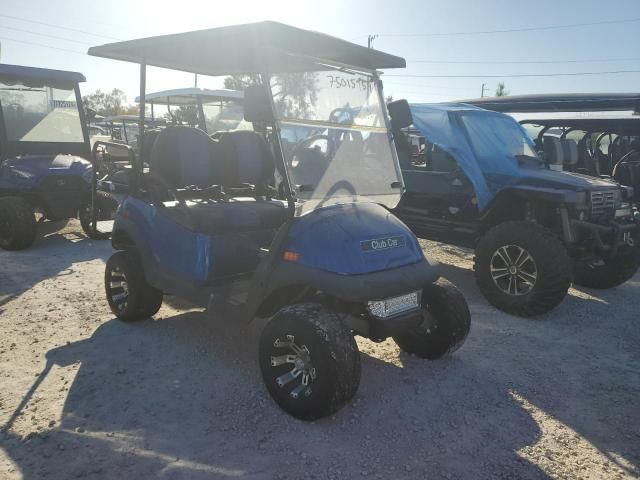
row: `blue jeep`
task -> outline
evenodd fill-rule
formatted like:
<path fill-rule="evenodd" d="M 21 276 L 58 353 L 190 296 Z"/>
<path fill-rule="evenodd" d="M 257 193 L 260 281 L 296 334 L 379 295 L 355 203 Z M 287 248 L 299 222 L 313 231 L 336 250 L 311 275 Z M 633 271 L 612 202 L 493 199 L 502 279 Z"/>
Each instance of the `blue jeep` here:
<path fill-rule="evenodd" d="M 93 172 L 89 157 L 89 143 L 84 121 L 78 84 L 86 79 L 79 73 L 4 64 L 0 64 L 0 249 L 17 250 L 29 247 L 35 239 L 37 221 L 58 220 L 75 217 L 80 213 L 83 228 L 89 234 L 88 215 L 91 196 L 90 189 Z"/>
<path fill-rule="evenodd" d="M 165 292 L 185 298 L 235 322 L 264 318 L 258 356 L 264 382 L 271 396 L 286 412 L 306 420 L 333 414 L 355 394 L 361 376 L 356 334 L 379 342 L 391 336 L 404 351 L 432 360 L 459 349 L 469 330 L 470 314 L 464 298 L 451 284 L 440 281 L 438 267 L 425 258 L 413 233 L 388 210 L 399 202 L 402 183 L 377 69 L 405 66 L 404 59 L 320 34 L 269 21 L 110 44 L 88 50 L 93 55 L 141 63 L 141 112 L 145 105 L 146 64 L 212 75 L 251 73 L 261 81 L 244 91 L 244 117 L 253 129 L 219 132 L 212 137 L 196 127 L 169 126 L 155 134 L 147 167 L 136 159 L 128 193 L 117 212 L 112 237 L 115 252 L 105 266 L 105 290 L 112 312 L 125 322 L 148 318 L 159 310 Z M 142 151 L 149 140 L 141 117 Z M 345 113 L 358 109 L 356 118 Z"/>
<path fill-rule="evenodd" d="M 563 300 L 571 283 L 594 288 L 610 288 L 624 283 L 634 275 L 640 266 L 639 219 L 629 201 L 633 190 L 606 179 L 550 169 L 536 152 L 533 142 L 522 127 L 510 116 L 463 104 L 417 104 L 411 106 L 413 129 L 395 132 L 403 147 L 399 151 L 406 192 L 395 212 L 420 237 L 475 249 L 475 275 L 480 290 L 493 305 L 505 311 L 522 316 L 536 315 L 549 311 Z M 394 104 L 389 104 L 390 114 L 394 117 Z"/>

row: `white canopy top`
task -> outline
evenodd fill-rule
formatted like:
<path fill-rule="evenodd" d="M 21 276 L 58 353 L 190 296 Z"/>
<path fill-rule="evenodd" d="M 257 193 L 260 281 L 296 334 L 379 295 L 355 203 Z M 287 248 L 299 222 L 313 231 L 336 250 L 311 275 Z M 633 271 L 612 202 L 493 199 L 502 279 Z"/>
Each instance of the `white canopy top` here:
<path fill-rule="evenodd" d="M 214 89 L 216 90 L 194 87 L 186 88 L 167 90 L 145 94 L 145 100 L 147 104 L 156 104 L 185 105 L 196 104 L 200 101 L 204 104 L 219 101 L 233 101 L 240 102 L 243 98 L 243 92 L 230 89 Z M 139 104 L 139 97 L 136 97 L 135 102 Z"/>

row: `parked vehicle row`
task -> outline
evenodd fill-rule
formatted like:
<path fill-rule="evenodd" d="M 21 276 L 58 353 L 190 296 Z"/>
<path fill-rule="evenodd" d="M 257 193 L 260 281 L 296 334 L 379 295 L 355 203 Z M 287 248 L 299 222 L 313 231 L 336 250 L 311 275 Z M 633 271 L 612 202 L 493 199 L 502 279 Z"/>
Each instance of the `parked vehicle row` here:
<path fill-rule="evenodd" d="M 331 37 L 269 21 L 107 44 L 89 49 L 90 55 L 140 64 L 140 117 L 103 119 L 88 126 L 80 107 L 80 74 L 0 65 L 0 248 L 25 249 L 35 238 L 35 210 L 48 220 L 79 215 L 84 231 L 93 238 L 111 238 L 115 251 L 105 264 L 105 294 L 114 316 L 129 323 L 157 314 L 166 294 L 182 297 L 214 314 L 247 323 L 263 319 L 258 358 L 265 386 L 276 403 L 293 416 L 310 420 L 333 414 L 354 396 L 361 376 L 356 334 L 376 342 L 392 338 L 402 351 L 435 360 L 462 347 L 470 328 L 470 312 L 462 293 L 440 276 L 439 266 L 424 255 L 416 236 L 476 249 L 475 275 L 480 289 L 491 304 L 515 315 L 530 316 L 548 312 L 562 301 L 572 283 L 599 288 L 615 287 L 632 277 L 640 265 L 640 220 L 631 203 L 634 192 L 596 171 L 584 176 L 577 164 L 560 172 L 550 155 L 537 152 L 556 141 L 571 154 L 568 138 L 580 127 L 544 123 L 535 143 L 512 117 L 467 105 L 409 105 L 404 99 L 385 105 L 379 69 L 405 68 L 405 59 Z M 245 74 L 254 80 L 243 92 L 194 88 L 146 93 L 147 65 L 218 77 Z M 612 170 L 634 163 L 628 157 L 635 146 L 632 133 L 609 129 L 608 156 Z M 593 148 L 588 155 L 601 166 L 605 131 L 585 127 Z M 157 107 L 166 105 L 169 122 L 156 122 Z M 90 140 L 89 128 L 99 135 Z"/>

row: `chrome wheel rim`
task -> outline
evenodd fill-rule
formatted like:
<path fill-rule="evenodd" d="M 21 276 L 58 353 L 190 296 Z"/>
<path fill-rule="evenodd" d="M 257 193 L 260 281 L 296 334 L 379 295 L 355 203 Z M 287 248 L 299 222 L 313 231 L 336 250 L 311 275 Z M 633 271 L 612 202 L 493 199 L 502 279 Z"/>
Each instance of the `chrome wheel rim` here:
<path fill-rule="evenodd" d="M 317 373 L 311 361 L 311 354 L 306 345 L 297 345 L 294 335 L 286 335 L 283 340 L 277 338 L 273 344 L 273 348 L 287 352 L 271 356 L 270 361 L 272 368 L 279 368 L 284 365 L 289 365 L 293 368 L 275 378 L 275 382 L 280 388 L 288 391 L 288 395 L 295 400 L 304 397 L 310 396 L 312 392 L 312 385 L 317 377 Z"/>
<path fill-rule="evenodd" d="M 536 284 L 538 273 L 536 264 L 533 258 L 528 251 L 521 247 L 514 245 L 508 245 L 498 248 L 491 258 L 490 267 L 490 275 L 495 285 L 503 292 L 512 296 L 521 296 L 530 293 Z"/>
<path fill-rule="evenodd" d="M 124 274 L 119 267 L 113 267 L 110 272 L 108 287 L 109 295 L 112 303 L 119 312 L 126 310 L 129 294 L 128 284 Z"/>

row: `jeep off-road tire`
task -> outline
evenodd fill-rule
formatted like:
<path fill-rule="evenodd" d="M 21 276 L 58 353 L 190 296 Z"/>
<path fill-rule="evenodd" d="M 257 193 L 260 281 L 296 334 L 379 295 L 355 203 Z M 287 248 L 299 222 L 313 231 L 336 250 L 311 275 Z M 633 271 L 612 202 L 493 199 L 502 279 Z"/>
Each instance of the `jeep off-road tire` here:
<path fill-rule="evenodd" d="M 572 266 L 565 247 L 554 233 L 539 225 L 524 221 L 510 221 L 493 227 L 480 240 L 476 248 L 474 271 L 478 287 L 487 300 L 497 308 L 511 314 L 526 317 L 546 313 L 562 302 L 570 286 L 572 277 Z M 512 279 L 516 287 L 512 288 Z M 505 273 L 509 276 L 499 277 Z"/>
<path fill-rule="evenodd" d="M 602 265 L 598 266 L 582 265 L 577 265 L 574 269 L 574 283 L 580 286 L 597 289 L 607 289 L 619 286 L 633 277 L 640 267 L 640 246 L 620 248 L 614 258 L 607 261 Z"/>
<path fill-rule="evenodd" d="M 142 263 L 137 253 L 130 251 L 118 251 L 107 260 L 105 271 L 105 290 L 109 306 L 118 319 L 129 322 L 148 318 L 156 314 L 162 305 L 163 297 L 163 292 L 149 285 L 145 278 Z"/>
<path fill-rule="evenodd" d="M 83 232 L 90 238 L 96 240 L 101 240 L 110 238 L 112 232 L 100 232 L 91 225 L 91 196 L 89 195 L 81 207 L 78 215 Z M 118 202 L 110 193 L 101 191 L 96 191 L 96 204 L 97 208 L 96 217 L 98 221 L 113 219 L 114 214 L 118 206 Z"/>
<path fill-rule="evenodd" d="M 470 327 L 470 312 L 466 300 L 460 291 L 449 282 L 440 278 L 436 283 L 427 286 L 423 289 L 422 303 L 424 322 L 417 327 L 402 333 L 394 335 L 393 339 L 402 351 L 427 359 L 434 360 L 456 351 L 462 346 L 468 334 Z"/>
<path fill-rule="evenodd" d="M 283 307 L 265 326 L 261 335 L 259 349 L 259 362 L 264 382 L 271 396 L 280 407 L 294 417 L 305 420 L 313 420 L 333 414 L 352 398 L 358 388 L 361 372 L 359 351 L 352 333 L 342 322 L 338 315 L 318 303 L 305 303 Z"/>
<path fill-rule="evenodd" d="M 0 197 L 0 248 L 7 250 L 19 250 L 24 249 L 32 245 L 36 237 L 36 221 L 33 209 L 27 201 L 19 197 Z"/>

